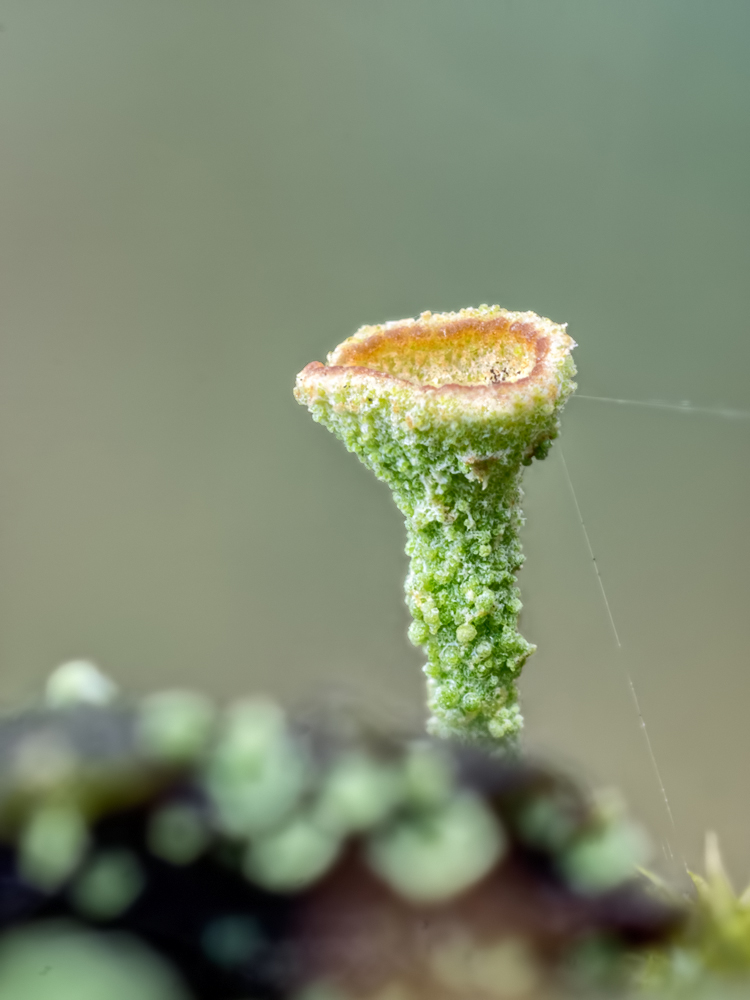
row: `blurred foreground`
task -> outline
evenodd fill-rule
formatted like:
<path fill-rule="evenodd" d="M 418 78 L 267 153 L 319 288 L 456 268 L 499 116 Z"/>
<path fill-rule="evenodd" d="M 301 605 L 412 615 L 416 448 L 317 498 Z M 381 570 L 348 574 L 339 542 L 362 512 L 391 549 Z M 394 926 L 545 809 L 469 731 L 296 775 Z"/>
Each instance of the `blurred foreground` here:
<path fill-rule="evenodd" d="M 324 711 L 290 722 L 276 703 L 254 697 L 221 710 L 193 691 L 168 691 L 130 703 L 89 663 L 78 661 L 61 666 L 49 681 L 45 700 L 0 720 L 0 999 L 11 1000 L 125 998 L 152 1000 L 474 1000 L 627 991 L 638 981 L 668 982 L 672 978 L 672 944 L 688 925 L 685 903 L 635 874 L 647 850 L 645 836 L 616 802 L 586 796 L 568 777 L 515 755 L 384 732 L 350 712 Z M 701 968 L 694 961 L 690 981 L 701 981 Z"/>

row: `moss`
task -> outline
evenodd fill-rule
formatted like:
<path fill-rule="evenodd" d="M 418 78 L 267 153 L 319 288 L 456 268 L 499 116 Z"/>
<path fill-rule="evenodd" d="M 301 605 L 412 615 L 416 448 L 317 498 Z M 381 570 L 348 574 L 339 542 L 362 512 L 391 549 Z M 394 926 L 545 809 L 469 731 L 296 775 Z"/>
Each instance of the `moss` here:
<path fill-rule="evenodd" d="M 329 354 L 327 366 L 314 361 L 298 375 L 295 397 L 391 488 L 396 503 L 405 516 L 410 570 L 406 583 L 406 600 L 414 620 L 409 630 L 410 641 L 426 650 L 431 732 L 503 739 L 515 736 L 522 725 L 515 680 L 533 648 L 517 630 L 521 604 L 515 576 L 523 561 L 518 532 L 523 522 L 521 480 L 522 466 L 546 455 L 559 430 L 559 410 L 573 388 L 572 342 L 563 327 L 530 313 L 512 313 L 493 306 L 446 314 L 425 313 L 417 319 L 364 328 Z"/>
<path fill-rule="evenodd" d="M 696 891 L 692 897 L 685 898 L 653 876 L 659 895 L 666 900 L 688 902 L 688 919 L 683 923 L 682 931 L 668 946 L 653 950 L 640 970 L 640 984 L 649 995 L 689 997 L 704 1000 L 747 997 L 750 989 L 750 885 L 737 894 L 725 869 L 716 834 L 710 831 L 706 837 L 705 860 L 705 875 L 689 872 Z"/>

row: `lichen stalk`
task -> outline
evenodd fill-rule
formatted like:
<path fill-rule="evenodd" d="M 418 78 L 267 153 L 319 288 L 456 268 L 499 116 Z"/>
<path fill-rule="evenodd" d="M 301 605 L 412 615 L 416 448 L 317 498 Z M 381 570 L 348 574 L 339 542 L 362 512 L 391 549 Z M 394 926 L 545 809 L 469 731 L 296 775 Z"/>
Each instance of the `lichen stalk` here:
<path fill-rule="evenodd" d="M 430 731 L 443 735 L 512 739 L 522 727 L 516 684 L 522 666 L 534 648 L 517 630 L 521 603 L 515 575 L 524 560 L 518 534 L 523 523 L 521 477 L 523 466 L 545 456 L 559 429 L 559 411 L 574 387 L 573 342 L 563 327 L 535 315 L 486 306 L 447 314 L 424 313 L 417 319 L 363 328 L 328 355 L 328 365 L 313 362 L 299 374 L 294 395 L 389 487 L 406 521 L 410 569 L 406 582 L 406 600 L 414 621 L 409 630 L 410 641 L 426 650 Z"/>

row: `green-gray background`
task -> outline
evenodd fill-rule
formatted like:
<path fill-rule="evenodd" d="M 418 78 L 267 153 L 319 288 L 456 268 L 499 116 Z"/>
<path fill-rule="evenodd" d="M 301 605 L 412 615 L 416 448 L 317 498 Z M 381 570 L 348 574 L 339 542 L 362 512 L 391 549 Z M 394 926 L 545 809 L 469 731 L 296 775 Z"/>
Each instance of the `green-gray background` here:
<path fill-rule="evenodd" d="M 738 0 L 1 0 L 0 5 L 0 222 L 2 345 L 0 364 L 0 698 L 6 704 L 37 689 L 48 670 L 70 656 L 91 656 L 130 689 L 197 684 L 221 696 L 262 688 L 303 703 L 324 693 L 401 720 L 422 718 L 420 655 L 406 644 L 402 523 L 386 491 L 292 401 L 293 375 L 363 323 L 489 301 L 567 321 L 577 342 L 581 394 L 749 411 L 750 3 Z M 739 880 L 750 876 L 750 656 L 750 419 L 574 399 L 567 409 L 562 440 L 622 648 L 618 650 L 558 449 L 528 474 L 524 632 L 540 646 L 522 682 L 529 742 L 601 784 L 618 785 L 655 833 L 658 859 L 668 839 L 676 857 L 696 865 L 705 828 L 716 827 Z M 670 826 L 627 683 L 631 674 L 675 817 Z"/>

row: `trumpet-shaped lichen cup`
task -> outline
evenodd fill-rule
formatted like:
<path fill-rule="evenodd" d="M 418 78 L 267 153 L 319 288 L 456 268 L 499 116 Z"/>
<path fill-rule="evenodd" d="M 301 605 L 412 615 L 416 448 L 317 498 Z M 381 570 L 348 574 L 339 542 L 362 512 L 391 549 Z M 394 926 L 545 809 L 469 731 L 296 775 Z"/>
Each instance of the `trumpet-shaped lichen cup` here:
<path fill-rule="evenodd" d="M 512 740 L 522 727 L 515 680 L 533 648 L 519 633 L 517 625 L 521 604 L 515 576 L 523 561 L 519 539 L 522 466 L 545 456 L 559 429 L 559 411 L 574 387 L 575 368 L 570 353 L 575 344 L 562 326 L 529 312 L 520 313 L 484 306 L 446 314 L 424 313 L 416 319 L 364 327 L 329 354 L 327 364 L 312 361 L 298 376 L 294 396 L 391 488 L 396 503 L 405 516 L 411 565 L 406 582 L 406 599 L 413 618 L 409 639 L 426 650 L 431 732 L 445 735 Z"/>

